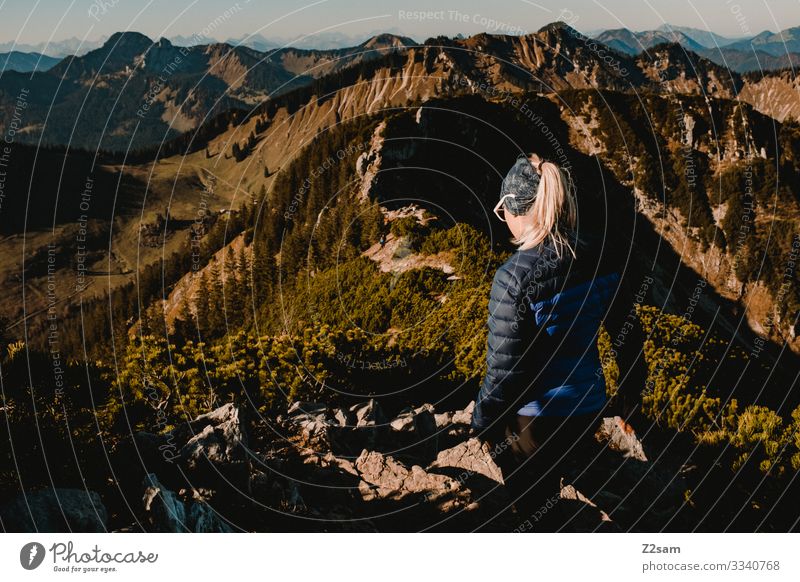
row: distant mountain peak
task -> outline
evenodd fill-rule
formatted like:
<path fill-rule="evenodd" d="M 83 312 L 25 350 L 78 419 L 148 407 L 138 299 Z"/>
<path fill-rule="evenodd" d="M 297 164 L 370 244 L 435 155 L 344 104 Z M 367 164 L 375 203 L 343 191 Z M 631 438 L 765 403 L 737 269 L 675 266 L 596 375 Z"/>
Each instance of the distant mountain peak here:
<path fill-rule="evenodd" d="M 566 32 L 575 36 L 579 35 L 584 36 L 572 27 L 564 21 L 556 21 L 546 25 L 542 27 L 537 31 L 538 33 L 549 32 L 558 32 L 556 33 Z"/>
<path fill-rule="evenodd" d="M 359 45 L 359 47 L 370 48 L 396 47 L 398 48 L 412 46 L 416 46 L 418 43 L 409 37 L 401 36 L 389 33 L 383 33 L 371 37 Z"/>
<path fill-rule="evenodd" d="M 152 39 L 141 33 L 133 31 L 126 31 L 112 34 L 102 46 L 103 49 L 114 49 L 115 51 L 130 48 L 138 48 L 142 51 L 147 50 L 153 43 Z"/>

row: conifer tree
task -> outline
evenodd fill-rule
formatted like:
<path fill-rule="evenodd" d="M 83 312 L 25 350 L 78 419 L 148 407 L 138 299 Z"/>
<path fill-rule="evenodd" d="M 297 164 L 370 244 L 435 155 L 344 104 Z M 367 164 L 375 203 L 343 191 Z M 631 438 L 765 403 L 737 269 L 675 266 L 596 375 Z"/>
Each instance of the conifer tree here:
<path fill-rule="evenodd" d="M 242 322 L 242 317 L 243 303 L 240 282 L 238 278 L 238 264 L 232 246 L 228 246 L 225 254 L 224 265 L 224 275 L 225 307 L 227 315 L 227 323 L 229 327 L 238 327 Z"/>
<path fill-rule="evenodd" d="M 242 311 L 242 323 L 248 323 L 252 312 L 252 294 L 250 260 L 249 262 L 246 249 L 243 245 L 238 254 L 236 265 L 238 288 L 240 307 Z"/>
<path fill-rule="evenodd" d="M 200 276 L 197 290 L 194 297 L 195 313 L 198 328 L 203 331 L 207 332 L 209 328 L 209 308 L 210 294 L 209 279 L 204 269 Z"/>

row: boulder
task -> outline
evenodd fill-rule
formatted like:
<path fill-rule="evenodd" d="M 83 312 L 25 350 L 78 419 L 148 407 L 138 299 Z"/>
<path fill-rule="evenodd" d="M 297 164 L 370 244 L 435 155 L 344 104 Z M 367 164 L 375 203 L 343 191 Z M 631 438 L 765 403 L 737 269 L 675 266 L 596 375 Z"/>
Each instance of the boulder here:
<path fill-rule="evenodd" d="M 455 424 L 461 424 L 469 426 L 472 421 L 472 417 L 475 405 L 473 400 L 464 410 L 453 412 L 452 423 Z"/>
<path fill-rule="evenodd" d="M 149 531 L 167 533 L 180 533 L 188 530 L 185 506 L 175 493 L 165 488 L 158 480 L 155 474 L 149 473 L 143 481 L 143 495 L 142 500 L 146 523 Z"/>
<path fill-rule="evenodd" d="M 396 418 L 390 422 L 390 427 L 392 431 L 405 433 L 414 431 L 414 409 L 409 407 L 400 412 Z"/>
<path fill-rule="evenodd" d="M 58 488 L 47 489 L 21 494 L 0 508 L 0 515 L 5 532 L 35 532 L 58 533 L 83 532 L 98 533 L 107 531 L 108 513 L 100 497 L 96 492 L 79 489 Z"/>
<path fill-rule="evenodd" d="M 330 414 L 326 405 L 318 402 L 295 402 L 289 408 L 287 412 L 287 418 L 289 426 L 295 429 L 306 445 L 314 445 L 321 444 L 327 441 L 328 436 L 327 432 L 331 422 Z"/>
<path fill-rule="evenodd" d="M 228 403 L 187 423 L 181 424 L 171 431 L 163 434 L 155 434 L 142 431 L 135 433 L 115 447 L 113 454 L 115 472 L 126 494 L 138 494 L 142 480 L 150 471 L 158 474 L 164 483 L 179 488 L 188 473 L 194 482 L 205 483 L 209 477 L 216 481 L 221 474 L 228 480 L 241 481 L 249 472 L 248 438 L 245 423 L 241 417 L 239 409 L 232 403 Z"/>
<path fill-rule="evenodd" d="M 227 465 L 246 462 L 248 458 L 246 449 L 247 443 L 247 436 L 239 415 L 239 409 L 230 403 L 196 419 L 189 424 L 193 434 L 179 451 L 179 458 L 190 469 L 195 469 L 202 461 L 207 460 L 215 465 Z"/>
<path fill-rule="evenodd" d="M 631 425 L 626 422 L 619 416 L 604 418 L 595 436 L 599 442 L 608 442 L 608 448 L 613 451 L 621 453 L 626 458 L 632 458 L 644 462 L 648 461 L 641 442 L 638 438 L 635 431 Z"/>
<path fill-rule="evenodd" d="M 306 417 L 313 417 L 315 418 L 320 416 L 324 417 L 327 413 L 327 405 L 319 402 L 310 402 L 296 401 L 287 409 L 287 415 L 289 418 Z"/>
<path fill-rule="evenodd" d="M 364 450 L 355 462 L 355 467 L 361 478 L 358 489 L 364 501 L 379 500 L 402 500 L 412 496 L 423 496 L 429 500 L 436 500 L 444 496 L 458 493 L 460 488 L 458 482 L 444 475 L 427 472 L 418 465 L 408 468 L 392 457 L 375 451 L 368 451 Z"/>
<path fill-rule="evenodd" d="M 540 516 L 547 518 L 543 520 L 544 527 L 534 528 L 543 531 L 549 531 L 548 526 L 556 531 L 573 531 L 580 532 L 603 531 L 619 531 L 619 527 L 615 524 L 605 511 L 601 509 L 572 484 L 565 484 L 562 479 L 559 501 L 548 513 L 553 515 Z"/>
<path fill-rule="evenodd" d="M 344 427 L 348 427 L 352 426 L 356 424 L 356 417 L 350 410 L 341 408 L 337 408 L 334 412 L 333 417 L 333 421 L 337 426 Z"/>
<path fill-rule="evenodd" d="M 458 479 L 464 481 L 474 475 L 480 475 L 496 483 L 503 483 L 502 473 L 494 461 L 488 446 L 483 446 L 478 439 L 472 438 L 449 449 L 439 452 L 434 462 L 430 465 L 429 469 L 451 469 L 450 473 L 459 475 Z"/>
<path fill-rule="evenodd" d="M 394 419 L 389 424 L 390 429 L 389 444 L 394 450 L 402 450 L 404 454 L 422 459 L 426 462 L 435 457 L 438 450 L 438 432 L 433 406 L 429 404 L 424 404 L 416 409 L 408 408 L 404 410 Z"/>
<path fill-rule="evenodd" d="M 191 531 L 198 533 L 230 533 L 233 531 L 229 525 L 221 519 L 218 515 L 207 503 L 201 502 L 194 502 L 188 504 L 187 520 Z"/>
<path fill-rule="evenodd" d="M 444 413 L 438 413 L 434 416 L 437 428 L 442 429 L 447 427 L 453 423 L 453 412 L 446 412 Z"/>
<path fill-rule="evenodd" d="M 145 520 L 149 531 L 167 533 L 195 532 L 200 533 L 228 533 L 232 531 L 229 525 L 219 517 L 217 513 L 206 503 L 202 501 L 182 501 L 177 494 L 162 485 L 155 474 L 151 473 L 145 477 L 143 484 L 144 493 L 142 498 Z"/>
<path fill-rule="evenodd" d="M 386 418 L 378 402 L 374 399 L 369 399 L 368 401 L 351 406 L 350 411 L 355 417 L 355 425 L 360 428 L 365 427 L 379 427 L 386 424 Z"/>

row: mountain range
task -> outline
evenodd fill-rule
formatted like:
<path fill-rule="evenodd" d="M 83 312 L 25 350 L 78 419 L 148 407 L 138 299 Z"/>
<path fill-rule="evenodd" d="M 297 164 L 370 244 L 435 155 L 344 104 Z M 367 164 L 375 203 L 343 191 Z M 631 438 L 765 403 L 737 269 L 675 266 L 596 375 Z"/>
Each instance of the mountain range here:
<path fill-rule="evenodd" d="M 596 32 L 593 37 L 616 50 L 629 55 L 635 55 L 664 43 L 675 43 L 712 61 L 740 73 L 787 68 L 800 64 L 800 27 L 789 28 L 776 33 L 765 31 L 753 37 L 736 39 L 723 37 L 708 31 L 686 27 L 671 26 L 666 24 L 657 29 L 637 32 L 624 28 Z"/>
<path fill-rule="evenodd" d="M 17 51 L 12 51 L 8 53 L 0 53 L 0 71 L 12 71 L 23 72 L 44 71 L 48 70 L 57 64 L 61 59 L 51 57 L 38 53 L 24 53 Z"/>
<path fill-rule="evenodd" d="M 15 98 L 24 89 L 29 89 L 31 97 L 17 139 L 31 143 L 41 140 L 50 144 L 70 144 L 77 147 L 114 150 L 135 149 L 175 137 L 223 111 L 248 108 L 269 98 L 310 83 L 315 79 L 413 43 L 410 39 L 388 35 L 376 36 L 356 47 L 321 51 L 285 48 L 264 53 L 242 46 L 218 44 L 177 47 L 165 38 L 155 42 L 137 32 L 113 34 L 102 46 L 81 56 L 65 58 L 47 70 L 31 74 L 6 71 L 0 77 L 0 107 L 3 117 L 0 126 L 5 126 L 13 114 Z"/>
<path fill-rule="evenodd" d="M 14 113 L 14 103 L 22 90 L 30 90 L 27 108 L 15 138 L 27 143 L 69 144 L 74 147 L 119 151 L 150 146 L 195 129 L 221 112 L 237 109 L 246 111 L 262 102 L 335 73 L 395 52 L 419 46 L 413 39 L 387 34 L 378 35 L 355 47 L 324 50 L 282 48 L 262 52 L 243 46 L 214 44 L 180 47 L 165 39 L 154 41 L 136 32 L 115 33 L 100 47 L 80 56 L 66 58 L 47 69 L 30 74 L 6 70 L 0 77 L 0 128 L 6 127 Z M 678 43 L 664 43 L 665 33 L 644 34 L 639 40 L 656 43 L 640 54 L 619 53 L 615 59 L 603 61 L 580 33 L 565 25 L 548 27 L 537 33 L 520 37 L 483 34 L 453 39 L 430 39 L 427 43 L 464 48 L 454 61 L 472 79 L 499 77 L 500 86 L 538 87 L 543 92 L 592 86 L 623 91 L 659 90 L 659 85 L 681 84 L 680 90 L 730 98 L 737 92 L 768 114 L 780 111 L 779 119 L 798 115 L 798 97 L 792 81 L 775 73 L 747 79 L 708 59 Z M 633 33 L 615 31 L 616 40 L 605 34 L 612 46 L 631 41 Z M 700 46 L 684 32 L 674 30 L 669 37 L 694 47 Z M 761 99 L 760 85 L 770 85 L 774 99 Z"/>
<path fill-rule="evenodd" d="M 164 158 L 154 176 L 163 175 L 165 194 L 176 177 L 169 157 L 184 152 L 196 167 L 213 166 L 213 173 L 252 192 L 261 186 L 318 132 L 349 119 L 393 107 L 406 107 L 438 97 L 473 95 L 503 101 L 516 94 L 535 94 L 573 109 L 562 117 L 585 153 L 609 155 L 606 165 L 626 184 L 626 158 L 618 155 L 643 139 L 648 126 L 644 119 L 632 120 L 622 142 L 616 136 L 614 115 L 624 115 L 629 100 L 644 99 L 661 135 L 654 143 L 678 148 L 676 120 L 663 116 L 671 95 L 681 95 L 682 125 L 692 125 L 685 140 L 705 158 L 717 156 L 709 176 L 752 155 L 761 160 L 777 154 L 769 136 L 776 123 L 786 123 L 784 139 L 789 139 L 800 110 L 800 92 L 795 78 L 785 72 L 752 80 L 733 73 L 674 44 L 660 44 L 647 52 L 609 62 L 601 58 L 581 34 L 560 22 L 527 36 L 476 35 L 466 39 L 431 38 L 423 45 L 414 45 L 410 39 L 386 35 L 376 37 L 358 47 L 328 51 L 281 50 L 266 55 L 247 48 L 211 45 L 182 49 L 163 39 L 154 43 L 142 35 L 127 33 L 112 36 L 104 47 L 79 58 L 64 60 L 47 72 L 24 76 L 6 72 L 1 80 L 6 125 L 14 113 L 14 101 L 7 99 L 34 81 L 42 84 L 30 95 L 17 136 L 18 144 L 37 142 L 48 111 L 44 142 L 56 146 L 52 153 L 38 156 L 39 160 L 59 160 L 62 147 L 96 149 L 99 142 L 111 160 L 120 160 L 127 149 L 130 179 L 119 186 L 136 190 L 135 183 L 148 182 L 148 160 Z M 711 244 L 715 203 L 710 201 L 676 209 L 695 225 L 697 244 Z M 28 228 L 45 226 L 46 213 L 4 223 L 9 234 L 26 224 Z M 644 150 L 637 155 L 648 180 L 654 180 L 652 164 L 659 150 Z M 19 199 L 5 201 L 6 218 L 24 210 Z M 748 297 L 744 279 L 729 298 L 738 301 Z M 133 272 L 135 261 L 133 256 L 119 262 L 119 273 Z M 41 192 L 54 188 L 50 180 L 62 172 L 44 172 Z M 156 181 L 150 180 L 149 200 L 158 200 Z M 781 335 L 789 339 L 794 325 L 786 322 Z M 145 116 L 138 115 L 151 94 L 154 98 Z M 204 184 L 208 178 L 202 172 L 189 183 Z M 591 94 L 599 90 L 608 103 L 601 105 Z M 105 167 L 108 180 L 116 174 L 111 161 Z M 163 73 L 179 60 L 179 72 Z M 27 189 L 28 172 L 16 187 Z M 157 91 L 151 89 L 158 76 L 164 77 Z M 685 227 L 674 223 L 671 232 L 685 232 Z M 79 171 L 73 188 L 80 190 Z M 795 215 L 792 203 L 785 212 Z M 92 158 L 73 165 L 75 170 Z M 33 163 L 37 156 L 24 156 Z"/>

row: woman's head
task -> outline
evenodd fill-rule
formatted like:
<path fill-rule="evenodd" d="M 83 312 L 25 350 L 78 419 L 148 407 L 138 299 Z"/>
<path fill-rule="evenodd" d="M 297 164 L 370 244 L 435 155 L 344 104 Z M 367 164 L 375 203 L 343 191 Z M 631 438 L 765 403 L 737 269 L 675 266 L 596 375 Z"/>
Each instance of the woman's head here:
<path fill-rule="evenodd" d="M 520 157 L 504 179 L 501 191 L 501 198 L 495 210 L 499 217 L 506 222 L 513 236 L 513 242 L 522 250 L 533 248 L 550 238 L 558 254 L 566 247 L 574 256 L 574 250 L 567 239 L 567 230 L 575 228 L 577 213 L 574 192 L 568 172 L 551 162 L 541 160 L 535 153 L 528 158 Z"/>

